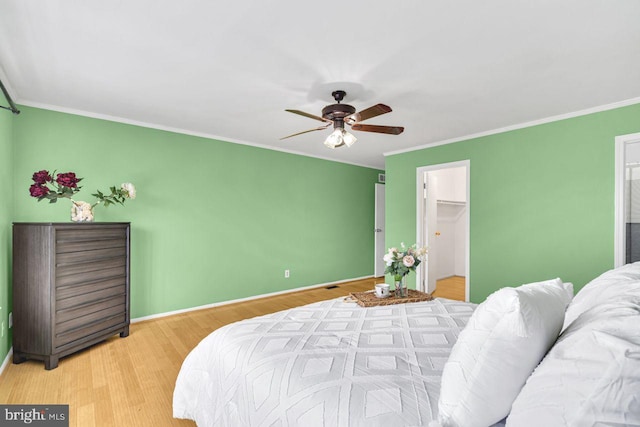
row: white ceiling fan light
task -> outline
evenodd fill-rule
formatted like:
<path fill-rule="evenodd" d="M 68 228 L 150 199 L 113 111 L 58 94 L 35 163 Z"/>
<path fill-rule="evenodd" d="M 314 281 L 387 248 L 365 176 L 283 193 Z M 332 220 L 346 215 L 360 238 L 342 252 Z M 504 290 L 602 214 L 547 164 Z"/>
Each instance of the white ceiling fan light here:
<path fill-rule="evenodd" d="M 342 131 L 342 135 L 344 143 L 347 147 L 351 147 L 357 140 L 357 138 L 352 134 L 343 129 Z"/>
<path fill-rule="evenodd" d="M 324 144 L 325 146 L 331 149 L 334 149 L 344 145 L 341 129 L 336 129 L 325 139 Z"/>
<path fill-rule="evenodd" d="M 341 128 L 337 128 L 324 140 L 324 145 L 329 148 L 334 149 L 345 145 L 350 148 L 357 140 L 355 136 Z"/>

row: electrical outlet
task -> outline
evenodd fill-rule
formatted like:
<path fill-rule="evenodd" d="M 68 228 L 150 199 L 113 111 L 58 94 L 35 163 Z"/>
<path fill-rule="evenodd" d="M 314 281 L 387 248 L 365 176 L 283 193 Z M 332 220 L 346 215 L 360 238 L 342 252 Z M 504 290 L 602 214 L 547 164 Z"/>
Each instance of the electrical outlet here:
<path fill-rule="evenodd" d="M 8 318 L 8 327 L 11 328 L 12 328 L 13 325 L 12 312 L 10 312 Z"/>
<path fill-rule="evenodd" d="M 289 278 L 290 276 L 290 270 L 286 269 L 288 270 L 285 270 L 284 275 L 285 278 Z"/>
<path fill-rule="evenodd" d="M 4 321 L 2 321 L 0 333 L 0 338 L 4 337 L 5 331 L 5 325 Z"/>

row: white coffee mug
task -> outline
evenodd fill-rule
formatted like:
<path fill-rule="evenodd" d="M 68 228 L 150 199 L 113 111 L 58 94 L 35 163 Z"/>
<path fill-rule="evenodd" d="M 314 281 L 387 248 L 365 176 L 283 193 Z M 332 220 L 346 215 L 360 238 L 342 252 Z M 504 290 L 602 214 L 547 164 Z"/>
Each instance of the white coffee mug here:
<path fill-rule="evenodd" d="M 385 283 L 381 283 L 383 284 L 376 284 L 375 287 L 375 291 L 376 297 L 381 298 L 385 298 L 389 296 L 390 292 L 390 285 Z"/>

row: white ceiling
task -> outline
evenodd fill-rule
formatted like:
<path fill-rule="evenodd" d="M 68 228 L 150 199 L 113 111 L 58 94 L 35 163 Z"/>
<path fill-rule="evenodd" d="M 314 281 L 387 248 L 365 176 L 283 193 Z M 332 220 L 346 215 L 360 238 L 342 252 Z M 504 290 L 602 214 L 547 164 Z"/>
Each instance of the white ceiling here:
<path fill-rule="evenodd" d="M 640 102 L 640 0 L 431 0 L 315 2 L 295 0 L 250 1 L 188 0 L 0 0 L 0 76 L 17 103 L 122 121 L 380 168 L 384 167 L 384 154 L 616 103 Z M 359 140 L 352 148 L 327 149 L 322 143 L 330 129 L 279 141 L 280 137 L 318 126 L 322 123 L 283 111 L 288 108 L 320 115 L 322 107 L 333 102 L 330 93 L 337 88 L 347 90 L 346 102 L 360 110 L 380 102 L 390 105 L 394 111 L 364 123 L 405 126 L 405 133 L 395 136 L 353 131 Z"/>

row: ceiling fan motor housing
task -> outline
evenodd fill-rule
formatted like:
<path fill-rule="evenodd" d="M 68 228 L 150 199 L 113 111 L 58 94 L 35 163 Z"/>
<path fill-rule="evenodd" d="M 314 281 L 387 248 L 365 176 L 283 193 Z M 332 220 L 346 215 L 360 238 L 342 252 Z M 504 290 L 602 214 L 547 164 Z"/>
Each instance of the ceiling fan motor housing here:
<path fill-rule="evenodd" d="M 326 119 L 334 121 L 334 128 L 341 127 L 339 128 L 344 128 L 344 118 L 351 115 L 355 113 L 355 109 L 353 106 L 345 104 L 340 104 L 346 95 L 346 92 L 342 90 L 337 90 L 331 93 L 337 103 L 330 105 L 326 106 L 322 111 L 322 117 Z"/>
<path fill-rule="evenodd" d="M 356 110 L 353 106 L 345 104 L 334 104 L 326 106 L 322 110 L 322 117 L 329 120 L 342 120 L 346 117 L 355 113 Z"/>

